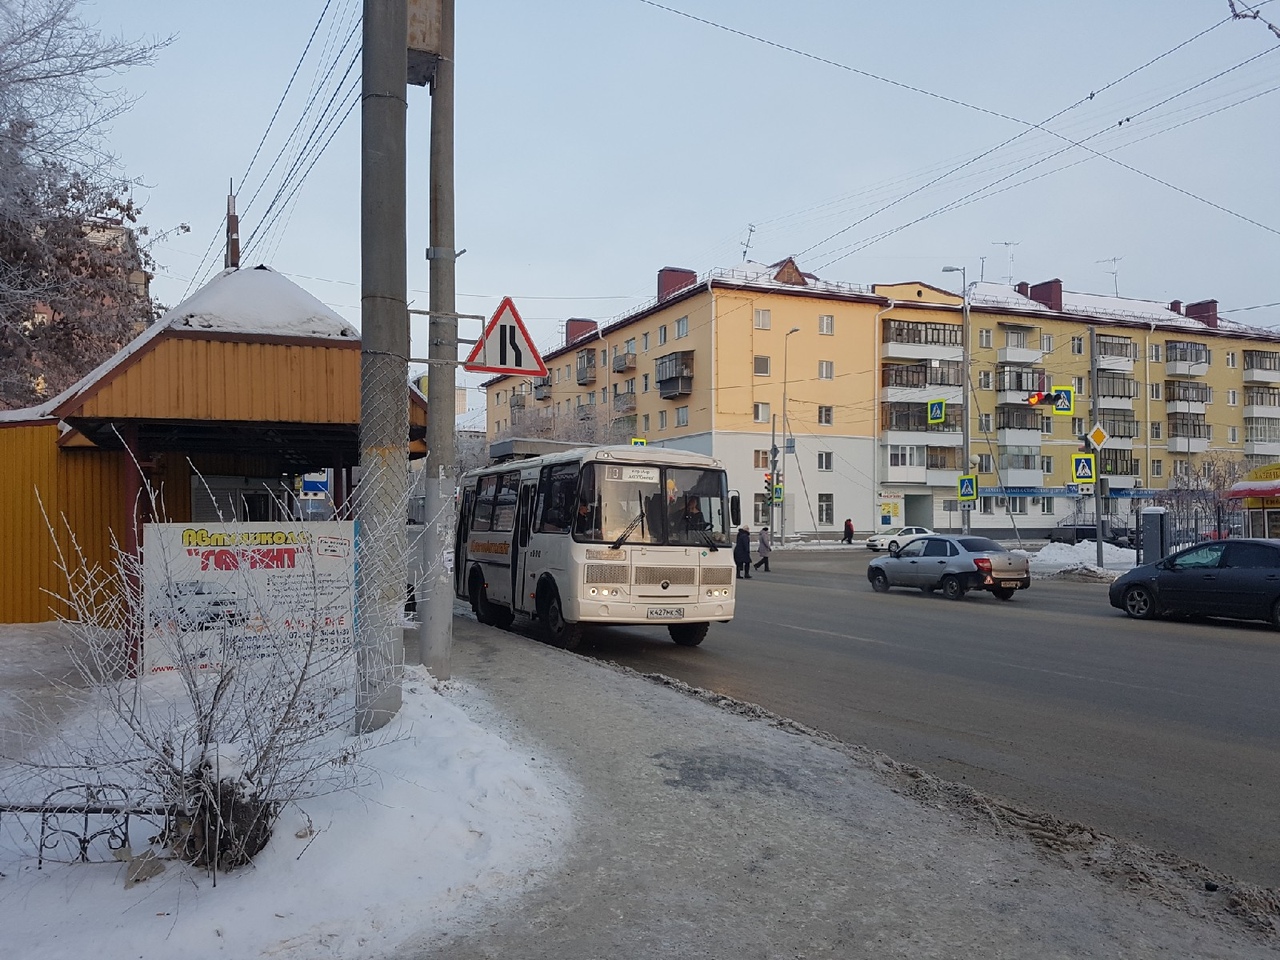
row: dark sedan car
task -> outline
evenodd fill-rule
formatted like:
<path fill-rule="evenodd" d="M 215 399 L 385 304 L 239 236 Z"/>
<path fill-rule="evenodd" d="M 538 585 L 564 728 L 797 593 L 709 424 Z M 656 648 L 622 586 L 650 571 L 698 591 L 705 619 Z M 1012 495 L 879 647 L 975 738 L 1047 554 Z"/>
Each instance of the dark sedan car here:
<path fill-rule="evenodd" d="M 1159 561 L 1134 568 L 1115 581 L 1110 588 L 1110 603 L 1134 618 L 1147 619 L 1167 614 L 1177 614 L 1267 621 L 1280 628 L 1280 540 L 1256 539 L 1235 539 L 1200 544 L 1180 551 Z"/>

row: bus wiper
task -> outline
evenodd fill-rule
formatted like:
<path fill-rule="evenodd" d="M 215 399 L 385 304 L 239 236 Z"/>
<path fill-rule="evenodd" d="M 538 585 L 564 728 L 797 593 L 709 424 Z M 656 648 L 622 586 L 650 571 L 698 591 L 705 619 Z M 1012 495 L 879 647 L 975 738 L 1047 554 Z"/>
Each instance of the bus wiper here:
<path fill-rule="evenodd" d="M 709 548 L 711 552 L 717 552 L 719 548 L 712 536 L 711 536 L 705 528 L 699 531 L 705 543 Z"/>
<path fill-rule="evenodd" d="M 638 515 L 631 520 L 618 537 L 611 545 L 611 549 L 620 549 L 621 545 L 628 539 L 632 532 L 645 521 L 645 515 L 643 505 L 643 500 L 638 490 L 638 501 L 640 504 L 640 511 Z"/>

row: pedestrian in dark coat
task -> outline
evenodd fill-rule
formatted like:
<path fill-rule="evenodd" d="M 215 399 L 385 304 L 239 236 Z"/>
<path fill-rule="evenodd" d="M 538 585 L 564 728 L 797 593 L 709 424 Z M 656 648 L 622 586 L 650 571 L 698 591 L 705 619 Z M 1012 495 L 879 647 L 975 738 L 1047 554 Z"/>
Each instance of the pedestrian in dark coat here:
<path fill-rule="evenodd" d="M 844 530 L 843 543 L 852 544 L 853 541 L 854 527 L 851 519 L 846 519 L 844 526 Z"/>
<path fill-rule="evenodd" d="M 745 524 L 737 532 L 734 550 L 734 557 L 738 578 L 751 579 L 751 559 L 750 555 L 751 549 L 751 541 L 749 529 Z"/>
<path fill-rule="evenodd" d="M 766 526 L 761 528 L 758 538 L 757 551 L 760 557 L 754 565 L 755 569 L 759 571 L 763 565 L 764 572 L 770 572 L 769 560 L 771 552 L 771 544 L 769 528 Z"/>

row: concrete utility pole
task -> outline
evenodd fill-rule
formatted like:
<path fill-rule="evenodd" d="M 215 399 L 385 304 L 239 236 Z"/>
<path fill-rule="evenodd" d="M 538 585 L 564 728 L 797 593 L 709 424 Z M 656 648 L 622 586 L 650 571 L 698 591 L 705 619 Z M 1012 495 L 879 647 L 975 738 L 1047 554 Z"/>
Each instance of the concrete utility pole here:
<path fill-rule="evenodd" d="M 970 303 L 966 267 L 944 266 L 942 272 L 962 272 L 962 330 L 961 334 L 962 374 L 962 448 L 960 470 L 962 476 L 969 474 L 971 470 L 970 457 L 971 434 L 970 418 L 973 411 L 970 371 Z M 961 534 L 968 535 L 971 531 L 971 510 L 964 509 L 965 504 L 956 502 L 961 514 Z"/>
<path fill-rule="evenodd" d="M 402 634 L 400 624 L 405 595 L 406 515 L 408 475 L 408 369 L 409 335 L 407 302 L 406 224 L 407 0 L 364 0 L 363 29 L 361 199 L 361 418 L 359 439 L 362 475 L 356 498 L 356 519 L 365 536 L 358 538 L 356 651 L 357 657 L 356 723 L 359 734 L 379 728 L 394 716 L 401 704 Z"/>
<path fill-rule="evenodd" d="M 454 181 L 454 0 L 442 0 L 439 56 L 431 86 L 429 305 L 429 357 L 427 455 L 423 474 L 427 525 L 423 534 L 424 568 L 430 584 L 419 630 L 421 661 L 436 679 L 451 678 L 453 587 L 452 555 L 455 526 L 455 373 L 457 357 L 456 271 Z"/>
<path fill-rule="evenodd" d="M 1095 449 L 1095 466 L 1093 486 L 1093 493 L 1095 512 L 1095 531 L 1097 567 L 1104 568 L 1103 539 L 1104 534 L 1103 517 L 1103 501 L 1100 478 L 1101 468 L 1101 449 Z M 1099 370 L 1096 343 L 1096 329 L 1091 325 L 1089 329 L 1090 364 L 1090 395 L 1091 429 L 1093 424 L 1099 423 L 1100 408 L 1099 403 Z M 1092 447 L 1091 441 L 1086 440 L 1087 446 Z"/>

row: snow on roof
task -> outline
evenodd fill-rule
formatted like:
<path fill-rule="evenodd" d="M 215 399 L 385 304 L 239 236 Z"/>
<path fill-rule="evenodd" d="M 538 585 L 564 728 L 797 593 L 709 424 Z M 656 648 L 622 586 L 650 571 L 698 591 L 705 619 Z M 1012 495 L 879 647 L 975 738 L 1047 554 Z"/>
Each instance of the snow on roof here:
<path fill-rule="evenodd" d="M 33 407 L 0 412 L 0 422 L 21 422 L 52 418 L 58 408 L 143 349 L 165 332 L 171 330 L 189 330 L 250 335 L 312 338 L 328 340 L 359 340 L 359 332 L 342 317 L 287 278 L 265 265 L 249 269 L 231 268 L 223 271 L 187 299 L 168 311 L 156 322 L 76 383 L 53 398 Z"/>

